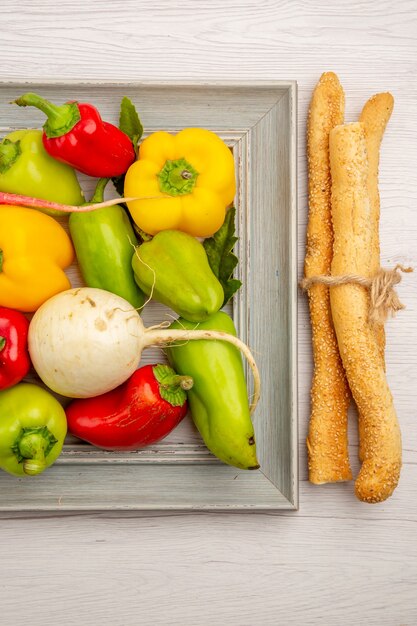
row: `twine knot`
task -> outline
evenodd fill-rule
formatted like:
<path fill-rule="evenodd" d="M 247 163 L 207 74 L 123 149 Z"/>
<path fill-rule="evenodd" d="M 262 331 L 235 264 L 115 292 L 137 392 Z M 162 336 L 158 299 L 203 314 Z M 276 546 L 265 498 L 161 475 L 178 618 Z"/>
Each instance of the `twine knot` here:
<path fill-rule="evenodd" d="M 400 272 L 407 273 L 413 272 L 413 268 L 409 267 L 406 268 L 399 263 L 392 269 L 388 269 L 380 268 L 372 278 L 366 278 L 362 276 L 351 274 L 340 276 L 315 276 L 304 278 L 300 281 L 300 287 L 304 290 L 308 290 L 313 284 L 323 284 L 330 287 L 346 284 L 358 284 L 368 289 L 370 295 L 369 318 L 369 322 L 383 324 L 389 315 L 394 316 L 397 311 L 406 308 L 400 301 L 394 287 L 401 281 L 402 277 Z"/>

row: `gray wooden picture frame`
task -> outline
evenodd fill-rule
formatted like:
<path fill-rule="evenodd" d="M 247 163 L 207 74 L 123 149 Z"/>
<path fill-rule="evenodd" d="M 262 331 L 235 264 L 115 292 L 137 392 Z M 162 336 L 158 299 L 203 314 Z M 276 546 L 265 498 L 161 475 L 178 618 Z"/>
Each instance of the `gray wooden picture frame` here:
<path fill-rule="evenodd" d="M 298 507 L 297 368 L 296 161 L 296 83 L 292 81 L 242 81 L 162 82 L 89 82 L 0 83 L 0 131 L 2 136 L 16 128 L 42 127 L 42 115 L 38 110 L 12 108 L 8 103 L 25 91 L 35 91 L 57 102 L 73 99 L 96 104 L 105 119 L 116 122 L 120 100 L 126 94 L 135 102 L 147 133 L 160 129 L 175 133 L 184 127 L 199 126 L 214 130 L 231 146 L 235 157 L 238 186 L 236 201 L 239 267 L 236 274 L 243 282 L 243 289 L 235 296 L 232 312 L 239 335 L 253 349 L 262 377 L 262 397 L 254 417 L 255 430 L 261 470 L 244 471 L 222 464 L 209 453 L 197 435 L 182 442 L 181 434 L 139 451 L 127 453 L 106 452 L 69 439 L 57 463 L 36 479 L 19 479 L 0 472 L 0 511 L 169 510 L 271 510 L 294 509 Z M 76 267 L 69 272 L 73 285 L 82 284 Z"/>

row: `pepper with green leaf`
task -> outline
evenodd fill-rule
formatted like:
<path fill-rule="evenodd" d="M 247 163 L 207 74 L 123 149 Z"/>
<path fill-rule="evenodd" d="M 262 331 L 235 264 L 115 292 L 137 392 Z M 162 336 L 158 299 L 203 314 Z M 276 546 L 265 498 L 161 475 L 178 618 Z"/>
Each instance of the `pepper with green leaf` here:
<path fill-rule="evenodd" d="M 235 208 L 233 206 L 227 211 L 224 223 L 221 227 L 212 237 L 205 239 L 203 243 L 211 269 L 222 285 L 224 293 L 224 300 L 222 306 L 224 306 L 240 288 L 243 284 L 240 280 L 233 278 L 233 272 L 238 263 L 238 258 L 232 252 L 234 246 L 238 239 L 235 235 Z"/>
<path fill-rule="evenodd" d="M 58 106 L 34 93 L 29 92 L 21 96 L 14 101 L 19 106 L 34 106 L 46 114 L 47 119 L 43 127 L 42 141 L 46 151 L 57 160 L 70 165 L 79 171 L 94 177 L 109 177 L 122 175 L 135 159 L 135 150 L 130 137 L 122 130 L 102 119 L 97 108 L 90 104 L 71 101 Z"/>
<path fill-rule="evenodd" d="M 119 129 L 129 137 L 132 143 L 136 156 L 138 152 L 138 145 L 143 133 L 143 127 L 141 121 L 134 105 L 130 99 L 126 96 L 121 100 L 121 105 L 119 119 Z M 123 174 L 112 178 L 113 185 L 120 196 L 124 196 L 124 187 L 125 171 Z"/>
<path fill-rule="evenodd" d="M 150 241 L 146 241 L 136 249 L 132 259 L 132 264 L 136 282 L 147 295 L 168 306 L 188 321 L 195 322 L 202 322 L 221 309 L 242 285 L 241 281 L 233 278 L 233 272 L 239 259 L 231 252 L 236 242 L 234 217 L 236 210 L 232 208 L 227 212 L 225 221 L 219 230 L 202 244 L 196 239 L 185 232 L 173 230 L 163 230 L 156 234 Z"/>
<path fill-rule="evenodd" d="M 222 286 L 210 268 L 204 248 L 198 240 L 185 232 L 174 230 L 164 230 L 155 235 L 152 239 L 137 247 L 132 259 L 132 264 L 136 282 L 146 295 L 168 306 L 187 320 L 194 322 L 201 322 L 219 310 L 223 304 L 224 296 Z"/>

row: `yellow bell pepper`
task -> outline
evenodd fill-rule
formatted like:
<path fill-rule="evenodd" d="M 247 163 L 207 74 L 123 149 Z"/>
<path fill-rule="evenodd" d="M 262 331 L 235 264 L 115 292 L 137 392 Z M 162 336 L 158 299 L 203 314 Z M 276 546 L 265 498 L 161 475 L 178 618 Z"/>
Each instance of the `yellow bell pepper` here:
<path fill-rule="evenodd" d="M 33 312 L 44 302 L 57 293 L 70 288 L 71 285 L 63 270 L 71 264 L 74 257 L 73 249 L 70 239 L 62 227 L 52 217 L 32 209 L 15 206 L 0 205 L 0 305 L 26 312 Z"/>
<path fill-rule="evenodd" d="M 208 237 L 214 234 L 223 224 L 227 207 L 232 203 L 235 193 L 235 172 L 232 152 L 216 134 L 208 130 L 197 128 L 187 128 L 174 135 L 161 131 L 153 133 L 144 140 L 140 147 L 138 160 L 132 164 L 126 174 L 124 192 L 125 197 L 140 197 L 141 199 L 127 203 L 134 222 L 146 233 L 154 235 L 163 230 L 180 230 L 197 237 Z"/>

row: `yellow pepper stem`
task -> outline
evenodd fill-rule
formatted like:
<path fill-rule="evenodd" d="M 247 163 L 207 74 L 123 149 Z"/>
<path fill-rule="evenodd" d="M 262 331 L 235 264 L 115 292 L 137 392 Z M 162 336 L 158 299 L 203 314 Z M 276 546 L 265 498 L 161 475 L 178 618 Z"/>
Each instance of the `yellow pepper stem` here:
<path fill-rule="evenodd" d="M 175 160 L 167 160 L 158 175 L 159 184 L 161 191 L 170 195 L 173 196 L 183 195 L 191 193 L 195 185 L 198 175 L 198 173 L 192 165 L 183 158 Z"/>

